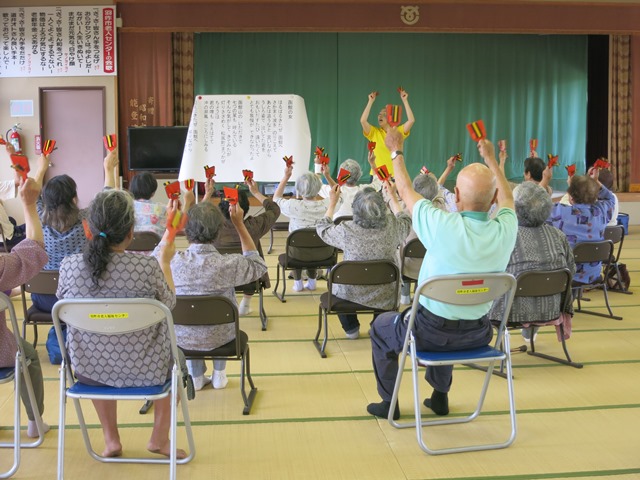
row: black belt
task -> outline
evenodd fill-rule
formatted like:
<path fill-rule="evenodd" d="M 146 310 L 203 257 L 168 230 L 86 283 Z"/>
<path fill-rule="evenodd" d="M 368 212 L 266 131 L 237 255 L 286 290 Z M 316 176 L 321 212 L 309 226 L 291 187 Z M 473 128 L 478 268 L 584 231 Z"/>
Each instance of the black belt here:
<path fill-rule="evenodd" d="M 483 325 L 483 319 L 477 320 L 444 320 L 442 327 L 446 329 L 457 330 L 464 330 L 473 329 Z"/>

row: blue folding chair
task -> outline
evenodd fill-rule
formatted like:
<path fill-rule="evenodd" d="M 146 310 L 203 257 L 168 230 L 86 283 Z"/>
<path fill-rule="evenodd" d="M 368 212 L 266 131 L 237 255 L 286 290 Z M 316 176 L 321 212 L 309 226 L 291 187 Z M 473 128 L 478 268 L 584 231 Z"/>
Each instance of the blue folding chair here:
<path fill-rule="evenodd" d="M 13 332 L 18 348 L 15 358 L 15 365 L 12 367 L 0 368 L 0 384 L 14 382 L 14 412 L 13 441 L 0 443 L 0 447 L 13 449 L 14 457 L 12 467 L 5 472 L 0 473 L 0 479 L 8 478 L 15 474 L 19 467 L 21 456 L 21 448 L 34 448 L 42 444 L 44 440 L 44 428 L 36 400 L 28 368 L 29 364 L 25 356 L 20 343 L 19 329 L 14 308 L 12 302 L 4 293 L 0 293 L 0 311 L 8 311 Z M 21 376 L 25 377 L 25 382 L 33 411 L 39 435 L 33 442 L 21 442 L 20 432 L 21 428 L 21 408 L 20 404 L 21 392 Z"/>
<path fill-rule="evenodd" d="M 512 444 L 515 439 L 517 430 L 509 336 L 506 325 L 516 289 L 516 280 L 512 275 L 505 273 L 490 273 L 486 274 L 467 274 L 433 277 L 420 284 L 416 290 L 402 352 L 399 361 L 399 369 L 392 397 L 388 420 L 390 424 L 397 428 L 415 427 L 418 443 L 423 451 L 432 455 L 505 448 Z M 474 349 L 440 352 L 417 351 L 413 331 L 413 327 L 421 296 L 446 304 L 471 306 L 489 302 L 505 294 L 505 310 L 498 329 L 495 346 L 486 346 Z M 418 371 L 419 366 L 429 367 L 470 363 L 488 364 L 483 385 L 476 408 L 470 415 L 462 417 L 451 417 L 428 421 L 422 421 Z M 507 373 L 509 406 L 511 429 L 509 437 L 504 442 L 477 444 L 437 449 L 428 447 L 423 437 L 423 427 L 427 426 L 466 423 L 475 419 L 480 415 L 495 364 L 503 362 L 506 367 Z M 393 419 L 407 355 L 411 356 L 414 399 L 415 422 L 399 422 Z"/>
<path fill-rule="evenodd" d="M 163 304 L 154 299 L 69 299 L 61 300 L 56 303 L 52 312 L 54 324 L 63 359 L 60 370 L 60 407 L 58 461 L 58 479 L 62 479 L 64 472 L 64 457 L 66 422 L 66 399 L 71 398 L 74 403 L 85 445 L 90 456 L 101 462 L 118 463 L 170 464 L 170 479 L 176 479 L 176 465 L 186 463 L 192 460 L 195 454 L 195 448 L 188 411 L 186 394 L 182 382 L 172 316 L 170 310 Z M 121 335 L 145 329 L 162 322 L 166 322 L 173 362 L 170 380 L 163 384 L 147 387 L 120 388 L 88 385 L 77 381 L 73 374 L 71 363 L 62 334 L 61 322 L 66 323 L 67 327 L 102 335 Z M 92 448 L 80 402 L 81 399 L 113 400 L 157 400 L 171 396 L 170 458 L 137 458 L 125 457 L 109 458 L 101 456 Z M 181 403 L 183 417 L 188 443 L 189 454 L 186 458 L 178 460 L 176 455 L 177 409 L 178 399 Z M 155 368 L 155 364 L 148 367 Z"/>

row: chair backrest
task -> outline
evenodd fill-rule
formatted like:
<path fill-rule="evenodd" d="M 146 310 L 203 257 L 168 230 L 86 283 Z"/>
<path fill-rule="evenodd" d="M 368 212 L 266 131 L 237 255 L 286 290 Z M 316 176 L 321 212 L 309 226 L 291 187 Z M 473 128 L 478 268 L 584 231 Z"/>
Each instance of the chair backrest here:
<path fill-rule="evenodd" d="M 336 217 L 333 221 L 335 225 L 337 225 L 345 221 L 349 221 L 353 220 L 353 215 L 341 215 L 343 216 Z"/>
<path fill-rule="evenodd" d="M 418 238 L 415 238 L 410 241 L 403 247 L 402 254 L 402 258 L 423 258 L 426 254 L 426 248 L 423 244 Z"/>
<path fill-rule="evenodd" d="M 575 245 L 573 249 L 574 258 L 576 263 L 604 262 L 608 264 L 611 260 L 613 251 L 613 242 L 610 240 L 603 240 L 605 241 L 593 242 L 582 242 Z"/>
<path fill-rule="evenodd" d="M 373 260 L 369 261 L 344 261 L 340 262 L 331 269 L 328 280 L 328 290 L 331 291 L 331 285 L 336 284 L 363 285 L 379 285 L 397 282 L 399 277 L 399 269 L 394 263 L 388 260 Z"/>
<path fill-rule="evenodd" d="M 223 296 L 207 295 L 178 295 L 176 298 L 176 305 L 173 311 L 174 323 L 177 325 L 194 326 L 203 325 L 218 325 L 232 323 L 239 325 L 238 318 L 238 310 L 231 300 Z"/>
<path fill-rule="evenodd" d="M 604 236 L 604 240 L 611 240 L 615 246 L 615 244 L 619 244 L 615 257 L 613 261 L 614 263 L 618 262 L 620 257 L 625 235 L 624 230 L 624 226 L 620 225 L 616 225 L 614 226 L 609 226 L 605 227 Z"/>
<path fill-rule="evenodd" d="M 128 251 L 151 251 L 155 249 L 155 248 L 161 240 L 161 238 L 157 233 L 150 231 L 140 231 L 138 232 L 134 232 L 133 240 L 132 241 L 127 248 Z"/>
<path fill-rule="evenodd" d="M 290 247 L 297 249 L 299 251 L 305 249 L 304 260 L 309 261 L 321 261 L 336 256 L 336 249 L 325 243 L 317 233 L 316 228 L 306 228 L 293 231 L 287 236 L 285 252 L 287 257 L 291 257 L 290 252 Z M 328 248 L 332 248 L 332 253 L 329 255 L 324 254 L 320 255 L 314 255 L 314 251 L 318 250 L 322 252 Z"/>
<path fill-rule="evenodd" d="M 58 270 L 43 270 L 31 279 L 23 284 L 23 290 L 28 293 L 45 294 L 56 294 L 58 283 L 59 274 Z"/>
<path fill-rule="evenodd" d="M 454 275 L 434 276 L 421 283 L 415 290 L 414 307 L 416 307 L 421 295 L 436 301 L 453 305 L 470 306 L 484 304 L 505 295 L 505 308 L 500 323 L 496 345 L 499 345 L 506 329 L 506 323 L 510 313 L 517 286 L 516 278 L 510 274 L 502 272 L 496 273 L 461 274 Z M 416 308 L 411 313 L 411 320 L 414 321 Z"/>
<path fill-rule="evenodd" d="M 521 274 L 517 277 L 516 297 L 535 297 L 550 296 L 560 294 L 562 295 L 561 307 L 565 312 L 566 304 L 572 301 L 571 289 L 572 283 L 572 277 L 571 272 L 566 268 L 561 269 L 540 271 L 528 271 Z"/>

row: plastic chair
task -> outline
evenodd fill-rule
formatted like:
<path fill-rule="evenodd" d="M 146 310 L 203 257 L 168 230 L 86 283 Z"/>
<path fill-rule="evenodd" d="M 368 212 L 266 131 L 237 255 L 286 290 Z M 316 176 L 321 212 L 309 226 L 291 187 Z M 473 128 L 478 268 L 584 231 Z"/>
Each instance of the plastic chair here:
<path fill-rule="evenodd" d="M 221 325 L 234 322 L 236 335 L 234 340 L 220 347 L 206 351 L 182 349 L 187 359 L 240 361 L 241 367 L 240 389 L 244 404 L 243 414 L 247 415 L 250 413 L 257 390 L 251 377 L 250 368 L 250 351 L 247 333 L 239 329 L 239 317 L 237 308 L 227 297 L 208 295 L 202 296 L 177 296 L 176 306 L 173 311 L 175 325 L 192 326 Z M 245 379 L 249 382 L 250 388 L 249 396 L 246 394 Z"/>
<path fill-rule="evenodd" d="M 505 448 L 514 442 L 517 431 L 509 336 L 506 325 L 516 289 L 516 280 L 512 275 L 505 273 L 489 273 L 487 274 L 469 274 L 432 277 L 418 286 L 413 303 L 402 352 L 399 359 L 399 369 L 391 401 L 388 420 L 391 425 L 397 428 L 415 427 L 418 442 L 422 451 L 433 455 Z M 495 347 L 489 346 L 474 349 L 442 352 L 416 351 L 413 329 L 421 295 L 436 301 L 453 305 L 476 305 L 489 302 L 505 294 L 505 310 L 498 329 Z M 452 417 L 422 422 L 421 401 L 419 389 L 418 366 L 427 367 L 468 363 L 487 363 L 488 367 L 476 409 L 470 415 L 462 417 Z M 509 410 L 511 427 L 509 436 L 505 441 L 496 443 L 484 443 L 437 449 L 429 448 L 423 437 L 423 427 L 428 426 L 465 423 L 475 420 L 481 412 L 495 364 L 504 361 L 507 371 Z M 398 400 L 398 396 L 407 356 L 411 358 L 414 399 L 415 422 L 399 422 L 392 419 Z"/>
<path fill-rule="evenodd" d="M 268 274 L 265 274 L 263 277 L 249 284 L 234 287 L 237 294 L 238 293 L 244 293 L 246 289 L 253 287 L 254 293 L 258 293 L 259 299 L 259 313 L 262 331 L 267 331 L 268 318 L 264 306 L 264 290 L 270 287 L 270 284 Z M 225 254 L 242 254 L 242 251 L 241 247 L 216 247 L 219 252 Z M 261 257 L 264 259 L 264 256 L 260 242 L 256 246 Z"/>
<path fill-rule="evenodd" d="M 156 246 L 160 243 L 161 237 L 157 233 L 150 231 L 134 231 L 133 241 L 128 245 L 127 250 L 131 252 L 150 252 L 154 250 Z"/>
<path fill-rule="evenodd" d="M 575 264 L 601 262 L 603 267 L 603 272 L 601 276 L 588 284 L 578 282 L 574 280 L 573 286 L 577 291 L 574 296 L 577 301 L 578 307 L 575 311 L 586 314 L 610 318 L 617 320 L 622 320 L 622 317 L 613 315 L 609 302 L 608 295 L 608 284 L 610 267 L 613 257 L 614 246 L 612 240 L 606 240 L 597 242 L 584 242 L 576 244 L 573 249 Z M 606 307 L 609 313 L 608 315 L 599 312 L 582 309 L 581 304 L 584 289 L 602 289 L 604 296 Z"/>
<path fill-rule="evenodd" d="M 333 247 L 328 246 L 318 235 L 315 228 L 308 228 L 306 229 L 300 229 L 290 233 L 286 241 L 285 252 L 278 257 L 277 275 L 276 284 L 273 291 L 274 295 L 282 302 L 287 302 L 284 298 L 286 291 L 286 270 L 302 269 L 309 268 L 330 268 L 337 264 L 337 250 Z M 281 271 L 283 279 L 283 286 L 282 293 L 278 292 Z M 322 253 L 327 249 L 332 249 L 330 254 L 318 254 L 318 248 Z M 292 247 L 297 253 L 295 256 L 291 254 Z"/>
<path fill-rule="evenodd" d="M 606 226 L 604 233 L 604 239 L 613 241 L 614 249 L 616 244 L 618 247 L 616 253 L 612 259 L 610 267 L 616 271 L 614 276 L 609 275 L 609 279 L 615 281 L 622 288 L 612 288 L 608 291 L 627 294 L 632 294 L 633 292 L 629 291 L 629 285 L 626 284 L 622 277 L 620 270 L 619 261 L 621 254 L 625 236 L 625 230 L 623 225 L 618 225 L 614 226 Z"/>
<path fill-rule="evenodd" d="M 386 285 L 394 294 L 393 310 L 398 307 L 399 295 L 399 269 L 393 262 L 386 260 L 377 260 L 373 261 L 343 261 L 334 266 L 329 273 L 327 287 L 328 291 L 321 295 L 318 313 L 318 328 L 313 343 L 323 359 L 327 357 L 325 350 L 328 340 L 328 314 L 347 314 L 370 313 L 377 314 L 387 311 L 370 307 L 344 299 L 339 298 L 332 294 L 332 288 L 333 284 L 369 286 Z M 322 344 L 320 344 L 319 337 L 324 328 L 324 334 Z"/>
<path fill-rule="evenodd" d="M 58 270 L 42 270 L 32 279 L 21 286 L 21 293 L 24 318 L 22 332 L 23 338 L 26 338 L 26 330 L 28 325 L 33 325 L 34 331 L 34 337 L 33 346 L 37 346 L 38 336 L 37 325 L 53 325 L 53 321 L 51 313 L 42 311 L 32 305 L 27 309 L 26 293 L 32 293 L 46 295 L 55 295 L 57 291 L 59 274 Z"/>
<path fill-rule="evenodd" d="M 63 358 L 60 370 L 60 409 L 58 449 L 58 479 L 62 479 L 64 472 L 65 439 L 66 425 L 66 398 L 72 398 L 76 410 L 80 429 L 89 455 L 96 460 L 107 463 L 124 463 L 169 464 L 170 479 L 176 479 L 176 465 L 186 463 L 192 460 L 195 454 L 195 448 L 187 404 L 187 399 L 182 381 L 171 311 L 163 304 L 153 299 L 66 299 L 58 301 L 55 305 L 52 312 L 56 334 Z M 94 386 L 81 383 L 75 379 L 61 329 L 62 322 L 66 323 L 68 327 L 105 336 L 131 333 L 148 328 L 159 323 L 166 322 L 173 363 L 170 380 L 161 385 L 146 387 L 118 388 L 105 386 Z M 80 402 L 81 399 L 118 400 L 156 400 L 171 397 L 170 458 L 139 458 L 125 457 L 107 458 L 98 454 L 92 447 Z M 188 443 L 189 453 L 185 459 L 176 459 L 177 415 L 178 399 L 180 401 Z M 150 369 L 156 365 L 148 365 Z"/>
<path fill-rule="evenodd" d="M 34 448 L 42 444 L 44 440 L 44 428 L 36 400 L 28 368 L 28 362 L 21 347 L 18 325 L 14 308 L 10 298 L 0 292 L 0 311 L 8 311 L 14 336 L 18 347 L 15 358 L 15 365 L 11 367 L 0 368 L 0 384 L 14 382 L 14 407 L 13 442 L 7 443 L 0 443 L 0 448 L 13 448 L 13 464 L 7 471 L 0 473 L 0 478 L 8 478 L 15 474 L 19 467 L 21 456 L 21 448 Z M 20 376 L 24 376 L 26 386 L 38 430 L 38 438 L 30 442 L 21 442 L 20 432 L 21 428 L 21 408 L 20 404 L 21 394 Z"/>

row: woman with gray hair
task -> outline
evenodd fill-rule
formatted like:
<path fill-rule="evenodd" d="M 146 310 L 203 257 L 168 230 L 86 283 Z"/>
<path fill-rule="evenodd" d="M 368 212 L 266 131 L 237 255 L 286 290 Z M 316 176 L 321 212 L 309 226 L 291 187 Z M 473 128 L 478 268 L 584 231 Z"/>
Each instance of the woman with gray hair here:
<path fill-rule="evenodd" d="M 533 182 L 524 182 L 516 187 L 513 192 L 518 225 L 517 240 L 506 270 L 517 278 L 520 274 L 528 271 L 551 270 L 566 268 L 575 274 L 575 263 L 572 250 L 563 231 L 545 223 L 552 209 L 552 202 L 547 190 Z M 519 324 L 531 322 L 533 318 L 538 322 L 544 322 L 556 319 L 560 310 L 561 294 L 553 296 L 537 297 L 515 297 L 508 321 Z M 495 300 L 489 315 L 491 319 L 499 319 L 504 308 L 504 299 Z M 527 341 L 529 330 L 523 329 L 523 335 Z"/>
<path fill-rule="evenodd" d="M 325 215 L 316 227 L 319 236 L 328 244 L 343 250 L 343 260 L 390 260 L 397 264 L 397 249 L 407 236 L 411 228 L 411 217 L 403 211 L 396 197 L 392 196 L 391 207 L 394 215 L 391 215 L 381 194 L 370 187 L 364 188 L 356 194 L 353 203 L 353 220 L 342 222 L 337 225 L 333 222 L 333 216 L 342 189 L 336 185 L 330 192 L 329 205 Z M 334 285 L 332 293 L 340 298 L 383 311 L 392 310 L 398 306 L 393 303 L 397 295 L 387 286 L 364 286 Z M 338 316 L 348 339 L 355 339 L 359 337 L 360 324 L 356 314 L 339 314 Z"/>
<path fill-rule="evenodd" d="M 318 176 L 310 172 L 305 172 L 296 179 L 295 185 L 297 193 L 302 199 L 287 199 L 283 197 L 285 188 L 292 174 L 293 166 L 286 166 L 283 177 L 274 194 L 273 199 L 281 209 L 281 213 L 289 218 L 289 233 L 304 228 L 313 228 L 322 217 L 328 206 L 329 201 L 318 196 L 322 184 Z M 293 291 L 300 292 L 305 288 L 312 291 L 316 289 L 317 268 L 307 268 L 308 281 L 303 285 L 301 268 L 293 270 L 294 280 Z M 316 260 L 320 260 L 322 252 L 313 252 L 317 255 Z M 327 257 L 331 256 L 333 249 L 327 248 Z"/>
<path fill-rule="evenodd" d="M 132 195 L 122 190 L 106 190 L 97 194 L 88 209 L 87 219 L 92 238 L 88 242 L 83 254 L 76 254 L 65 257 L 61 264 L 57 294 L 58 298 L 150 298 L 157 299 L 171 309 L 175 306 L 175 293 L 169 264 L 175 251 L 175 245 L 166 241 L 166 234 L 158 248 L 157 258 L 124 252 L 133 238 L 135 213 Z M 67 333 L 68 348 L 75 375 L 83 383 L 116 387 L 145 387 L 164 383 L 170 373 L 172 363 L 167 341 L 167 325 L 162 323 L 132 334 L 111 335 L 106 343 L 103 336 L 68 327 Z M 102 457 L 118 457 L 123 454 L 117 423 L 117 405 L 115 400 L 93 400 L 103 431 L 105 446 Z M 153 431 L 146 448 L 151 452 L 169 456 L 170 405 L 171 397 L 155 401 L 155 418 Z M 140 359 L 144 359 L 145 364 L 157 366 L 154 373 L 139 368 Z M 178 448 L 177 458 L 186 458 L 186 453 Z M 118 351 L 118 362 L 113 359 L 113 350 Z M 170 208 L 177 208 L 174 201 Z"/>
<path fill-rule="evenodd" d="M 244 211 L 238 204 L 229 205 L 229 216 L 237 232 L 241 245 L 243 254 L 222 254 L 215 248 L 214 243 L 225 224 L 225 218 L 219 208 L 207 200 L 190 207 L 188 220 L 185 229 L 185 234 L 189 244 L 186 250 L 177 252 L 171 262 L 171 268 L 177 295 L 219 295 L 227 298 L 236 306 L 235 286 L 244 285 L 259 279 L 267 270 L 266 264 L 260 255 L 243 221 Z M 178 346 L 184 349 L 206 351 L 225 345 L 235 339 L 235 328 L 233 324 L 211 326 L 186 326 L 176 325 L 175 329 Z M 213 377 L 205 377 L 206 367 L 204 360 L 187 360 L 187 367 L 193 379 L 195 389 L 200 390 L 211 381 L 214 389 L 224 389 L 228 382 L 226 374 L 226 360 L 215 360 Z M 160 251 L 158 246 L 152 255 L 159 255 Z"/>
<path fill-rule="evenodd" d="M 334 220 L 340 217 L 349 216 L 353 215 L 352 205 L 356 194 L 363 189 L 367 187 L 371 187 L 379 191 L 383 184 L 375 174 L 372 178 L 371 183 L 358 185 L 358 182 L 362 176 L 362 170 L 358 162 L 352 159 L 346 159 L 339 167 L 338 172 L 343 169 L 348 172 L 350 176 L 341 187 L 341 194 L 342 204 L 334 213 Z M 336 185 L 336 181 L 330 175 L 328 166 L 320 163 L 317 155 L 314 161 L 319 165 L 327 183 L 322 185 L 319 195 L 324 198 L 329 198 L 331 189 Z M 376 169 L 374 153 L 370 151 L 368 155 L 368 162 L 372 170 Z"/>

